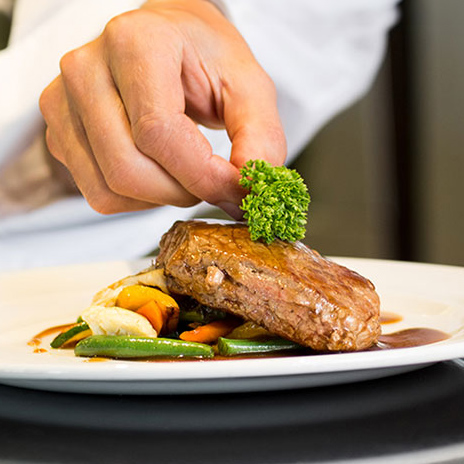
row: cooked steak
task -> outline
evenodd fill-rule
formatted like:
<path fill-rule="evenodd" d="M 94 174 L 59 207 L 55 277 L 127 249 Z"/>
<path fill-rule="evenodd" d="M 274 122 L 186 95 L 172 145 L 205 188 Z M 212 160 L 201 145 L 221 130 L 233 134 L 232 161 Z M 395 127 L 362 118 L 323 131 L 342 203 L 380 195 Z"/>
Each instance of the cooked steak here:
<path fill-rule="evenodd" d="M 205 305 L 223 310 L 259 324 L 271 332 L 316 350 L 327 351 L 351 351 L 365 349 L 374 344 L 380 334 L 379 313 L 380 301 L 372 283 L 358 274 L 325 258 L 301 243 L 290 243 L 277 240 L 270 244 L 251 241 L 247 227 L 240 223 L 227 225 L 211 224 L 199 221 L 175 222 L 162 239 L 156 266 L 164 268 L 168 289 L 174 293 L 188 295 Z"/>

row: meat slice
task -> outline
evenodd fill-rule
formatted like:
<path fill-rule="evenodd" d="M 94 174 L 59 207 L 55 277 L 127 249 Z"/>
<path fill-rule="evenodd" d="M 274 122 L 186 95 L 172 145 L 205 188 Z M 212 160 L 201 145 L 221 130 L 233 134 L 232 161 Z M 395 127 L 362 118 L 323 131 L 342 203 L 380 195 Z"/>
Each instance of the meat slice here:
<path fill-rule="evenodd" d="M 239 223 L 227 225 L 193 221 L 175 223 L 162 239 L 156 266 L 164 268 L 168 289 L 174 293 L 191 296 L 203 304 L 226 311 L 257 323 L 276 334 L 316 350 L 327 351 L 352 351 L 365 349 L 374 344 L 380 334 L 379 314 L 380 302 L 374 286 L 370 281 L 356 273 L 325 258 L 301 243 L 288 243 L 279 240 L 269 244 L 251 241 L 246 226 Z"/>

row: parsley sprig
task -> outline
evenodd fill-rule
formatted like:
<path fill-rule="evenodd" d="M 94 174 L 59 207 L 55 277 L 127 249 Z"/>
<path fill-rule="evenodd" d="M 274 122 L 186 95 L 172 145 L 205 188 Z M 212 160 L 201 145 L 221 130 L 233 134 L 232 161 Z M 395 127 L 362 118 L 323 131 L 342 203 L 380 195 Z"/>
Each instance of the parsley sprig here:
<path fill-rule="evenodd" d="M 310 201 L 307 187 L 298 172 L 283 166 L 274 167 L 269 163 L 263 160 L 249 160 L 240 171 L 241 175 L 240 185 L 249 190 L 249 194 L 242 201 L 241 209 L 245 212 L 244 217 L 247 221 L 252 241 L 261 239 L 267 243 L 272 243 L 276 238 L 292 242 L 304 238 L 307 219 L 307 212 Z"/>

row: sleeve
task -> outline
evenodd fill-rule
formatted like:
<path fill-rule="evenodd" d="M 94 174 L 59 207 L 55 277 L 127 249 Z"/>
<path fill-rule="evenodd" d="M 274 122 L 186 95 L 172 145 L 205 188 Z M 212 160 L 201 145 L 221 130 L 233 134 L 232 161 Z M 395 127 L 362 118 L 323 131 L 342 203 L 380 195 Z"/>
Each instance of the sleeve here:
<path fill-rule="evenodd" d="M 0 165 L 4 164 L 9 157 L 16 155 L 14 147 L 23 147 L 32 132 L 37 131 L 41 117 L 38 106 L 38 99 L 42 90 L 59 74 L 59 60 L 66 52 L 96 37 L 110 18 L 124 11 L 138 7 L 142 1 L 134 0 L 100 0 L 96 6 L 94 0 L 70 0 L 66 2 L 54 0 L 47 0 L 39 3 L 31 0 L 17 0 L 13 12 L 13 23 L 8 47 L 0 52 L 0 74 L 1 78 L 0 95 L 0 137 L 2 144 L 0 148 Z"/>
<path fill-rule="evenodd" d="M 97 215 L 81 197 L 71 197 L 54 191 L 51 175 L 43 158 L 43 123 L 38 106 L 38 98 L 43 88 L 58 74 L 60 57 L 66 52 L 96 37 L 110 18 L 124 11 L 138 7 L 143 0 L 16 0 L 13 16 L 13 28 L 8 47 L 0 52 L 0 195 L 0 257 L 0 269 L 17 269 L 41 265 L 54 265 L 92 259 L 99 260 L 114 259 L 115 253 L 122 259 L 132 259 L 151 251 L 160 236 L 174 220 L 190 217 L 193 210 L 169 207 L 112 217 Z M 278 93 L 278 103 L 288 142 L 290 161 L 324 123 L 366 91 L 374 76 L 385 50 L 387 32 L 395 20 L 395 0 L 210 0 L 220 8 L 244 36 L 257 59 L 274 80 Z M 216 153 L 228 158 L 230 145 L 225 132 L 205 129 Z"/>
<path fill-rule="evenodd" d="M 59 60 L 66 52 L 96 37 L 111 18 L 122 12 L 139 7 L 143 0 L 68 0 L 64 2 L 60 0 L 16 0 L 14 4 L 12 25 L 7 48 L 0 50 L 0 194 L 0 219 L 13 214 L 30 211 L 50 202 L 63 195 L 62 187 L 51 169 L 43 140 L 44 126 L 38 103 L 41 92 L 59 73 Z"/>
<path fill-rule="evenodd" d="M 286 133 L 289 152 L 289 161 L 294 158 L 315 133 L 336 114 L 348 106 L 367 91 L 375 76 L 385 52 L 388 32 L 397 19 L 396 0 L 211 0 L 229 17 L 247 41 L 255 56 L 274 81 L 277 88 L 279 109 Z"/>
<path fill-rule="evenodd" d="M 5 15 L 6 16 L 10 17 L 13 6 L 13 0 L 0 0 L 0 13 Z"/>

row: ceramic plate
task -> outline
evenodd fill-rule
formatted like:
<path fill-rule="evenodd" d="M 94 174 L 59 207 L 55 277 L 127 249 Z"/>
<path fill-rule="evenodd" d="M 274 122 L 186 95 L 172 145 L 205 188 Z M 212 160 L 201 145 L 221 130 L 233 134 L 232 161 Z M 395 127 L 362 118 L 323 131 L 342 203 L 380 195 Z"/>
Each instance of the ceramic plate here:
<path fill-rule="evenodd" d="M 38 352 L 27 343 L 35 334 L 49 327 L 73 321 L 89 303 L 94 293 L 110 283 L 146 267 L 148 262 L 110 262 L 42 269 L 0 274 L 0 383 L 22 387 L 53 391 L 110 394 L 185 394 L 257 391 L 311 387 L 373 379 L 408 371 L 441 361 L 464 357 L 464 268 L 425 264 L 351 258 L 332 258 L 338 262 L 357 271 L 374 282 L 381 298 L 383 312 L 398 315 L 401 320 L 383 326 L 383 333 L 394 332 L 409 328 L 433 328 L 447 333 L 449 337 L 445 340 L 427 345 L 408 348 L 350 353 L 307 356 L 211 361 L 159 362 L 119 361 L 91 362 L 87 359 L 74 357 L 72 351 L 47 349 L 48 340 L 44 341 L 45 352 Z"/>

